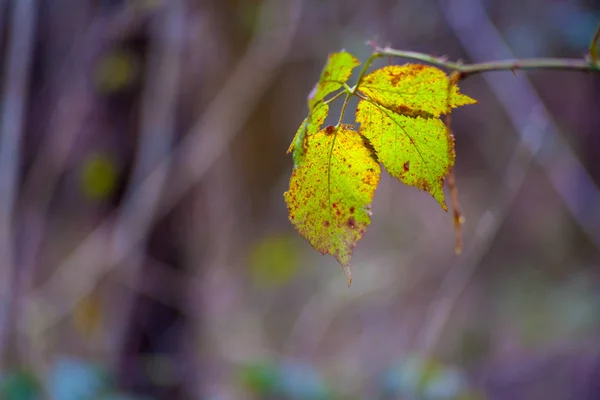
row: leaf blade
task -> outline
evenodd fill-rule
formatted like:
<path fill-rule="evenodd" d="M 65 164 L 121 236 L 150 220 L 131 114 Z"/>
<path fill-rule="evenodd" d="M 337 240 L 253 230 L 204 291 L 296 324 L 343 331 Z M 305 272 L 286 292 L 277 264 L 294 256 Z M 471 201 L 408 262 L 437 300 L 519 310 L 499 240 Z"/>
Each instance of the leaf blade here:
<path fill-rule="evenodd" d="M 434 118 L 449 112 L 448 106 L 452 108 L 470 104 L 475 104 L 477 101 L 459 92 L 457 85 L 451 83 L 447 75 L 440 69 L 419 64 L 406 64 L 401 66 L 397 65 L 390 65 L 374 71 L 364 77 L 358 88 L 363 94 L 378 104 L 398 113 L 408 115 L 418 115 L 431 114 Z M 450 99 L 448 99 L 448 85 L 451 85 Z"/>
<path fill-rule="evenodd" d="M 293 152 L 294 162 L 294 167 L 297 167 L 302 161 L 306 152 L 307 142 L 307 137 L 318 132 L 323 124 L 329 113 L 329 105 L 324 102 L 326 96 L 342 88 L 351 75 L 354 68 L 360 64 L 359 60 L 351 54 L 345 51 L 329 54 L 328 60 L 321 73 L 320 78 L 313 88 L 308 97 L 308 103 L 309 115 L 301 124 L 294 137 L 286 153 Z"/>
<path fill-rule="evenodd" d="M 334 256 L 343 267 L 348 275 L 351 256 L 356 243 L 361 238 L 370 222 L 370 205 L 380 177 L 381 169 L 370 148 L 364 144 L 365 139 L 357 132 L 344 125 L 336 129 L 330 126 L 307 138 L 308 144 L 304 162 L 292 172 L 289 190 L 284 193 L 290 220 L 297 230 L 317 251 Z"/>
<path fill-rule="evenodd" d="M 436 199 L 443 209 L 447 210 L 444 197 L 443 187 L 444 179 L 454 164 L 455 156 L 453 139 L 440 119 L 436 118 L 425 118 L 421 116 L 411 117 L 397 113 L 369 100 L 361 100 L 357 106 L 356 121 L 361 124 L 360 132 L 371 142 L 377 153 L 380 161 L 390 174 L 406 184 L 428 192 Z"/>
<path fill-rule="evenodd" d="M 319 80 L 311 92 L 308 97 L 308 107 L 311 112 L 318 103 L 323 101 L 326 96 L 342 87 L 350 77 L 354 68 L 361 64 L 359 60 L 351 54 L 345 51 L 330 54 L 327 62 L 322 72 Z"/>
<path fill-rule="evenodd" d="M 329 105 L 321 102 L 307 118 L 306 117 L 298 129 L 287 150 L 287 154 L 293 153 L 294 163 L 294 167 L 297 167 L 302 161 L 306 152 L 307 142 L 307 137 L 318 132 L 323 124 L 329 112 Z"/>

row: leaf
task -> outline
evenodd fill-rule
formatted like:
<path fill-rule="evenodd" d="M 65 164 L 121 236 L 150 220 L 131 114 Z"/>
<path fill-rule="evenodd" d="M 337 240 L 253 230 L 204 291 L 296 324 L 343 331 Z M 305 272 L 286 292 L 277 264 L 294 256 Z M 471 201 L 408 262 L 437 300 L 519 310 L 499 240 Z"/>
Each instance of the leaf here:
<path fill-rule="evenodd" d="M 444 199 L 443 184 L 446 176 L 454 164 L 455 156 L 453 139 L 439 116 L 448 112 L 448 106 L 455 107 L 476 102 L 470 97 L 460 94 L 456 85 L 450 82 L 446 74 L 437 68 L 412 64 L 401 66 L 388 66 L 368 74 L 359 86 L 359 90 L 368 97 L 359 102 L 356 113 L 356 121 L 361 124 L 360 130 L 363 135 L 370 140 L 377 153 L 380 160 L 389 173 L 404 183 L 428 192 L 437 200 L 444 210 L 448 210 Z M 448 100 L 449 84 L 451 91 Z"/>
<path fill-rule="evenodd" d="M 353 70 L 356 66 L 360 65 L 360 61 L 350 53 L 343 51 L 336 53 L 330 54 L 327 62 L 322 72 L 319 80 L 309 95 L 308 100 L 309 111 L 312 112 L 315 105 L 322 101 L 329 94 L 341 88 L 351 76 Z"/>
<path fill-rule="evenodd" d="M 307 138 L 308 144 L 304 162 L 292 171 L 289 189 L 284 195 L 288 208 L 290 220 L 299 232 L 317 251 L 334 256 L 344 268 L 350 282 L 350 274 L 349 265 L 352 252 L 357 242 L 362 236 L 370 222 L 370 205 L 380 177 L 380 167 L 373 149 L 364 137 L 347 125 L 337 128 L 330 126 Z"/>
<path fill-rule="evenodd" d="M 455 155 L 454 151 L 453 140 L 442 121 L 436 118 L 425 118 L 419 117 L 413 118 L 399 114 L 366 100 L 361 100 L 357 106 L 356 119 L 361 125 L 360 132 L 370 140 L 378 155 L 379 159 L 390 174 L 406 184 L 428 192 L 439 202 L 443 209 L 447 210 L 444 199 L 443 186 L 444 178 L 454 163 Z"/>
<path fill-rule="evenodd" d="M 348 52 L 343 51 L 331 54 L 322 72 L 319 80 L 313 88 L 308 97 L 309 116 L 302 122 L 288 149 L 287 153 L 294 152 L 294 166 L 297 167 L 302 161 L 306 152 L 306 138 L 309 136 L 318 132 L 328 115 L 329 111 L 329 105 L 323 102 L 326 96 L 342 88 L 342 87 L 350 77 L 354 68 L 360 64 L 360 61 Z"/>
<path fill-rule="evenodd" d="M 302 161 L 306 152 L 306 138 L 311 135 L 315 134 L 319 131 L 327 116 L 329 111 L 329 105 L 321 102 L 310 115 L 303 121 L 289 147 L 287 153 L 293 152 L 294 162 L 294 167 L 297 167 Z"/>
<path fill-rule="evenodd" d="M 437 117 L 448 112 L 447 106 L 454 108 L 464 105 L 477 103 L 474 99 L 460 93 L 456 85 L 452 85 L 451 96 L 448 100 L 448 86 L 450 82 L 447 75 L 441 70 L 434 67 L 417 64 L 406 64 L 402 66 L 390 65 L 374 71 L 363 78 L 358 89 L 365 95 L 376 103 L 401 114 L 414 117 L 418 116 L 425 117 Z"/>
<path fill-rule="evenodd" d="M 380 177 L 380 162 L 395 177 L 407 184 L 428 192 L 447 210 L 444 199 L 443 184 L 455 161 L 454 141 L 449 128 L 439 118 L 445 114 L 448 122 L 452 108 L 475 103 L 474 99 L 460 93 L 455 80 L 451 80 L 444 72 L 434 67 L 411 64 L 384 67 L 367 75 L 351 90 L 345 85 L 359 61 L 346 51 L 330 55 L 319 80 L 308 97 L 309 114 L 298 129 L 288 149 L 294 156 L 294 166 L 289 189 L 284 195 L 287 204 L 290 219 L 298 231 L 317 250 L 324 254 L 331 254 L 342 264 L 350 282 L 350 260 L 353 249 L 364 233 L 370 222 L 370 204 Z M 328 115 L 330 102 L 345 92 L 361 98 L 356 111 L 356 120 L 360 125 L 360 133 L 354 131 L 351 125 L 321 129 Z M 348 95 L 342 108 L 341 122 L 348 103 Z M 335 96 L 325 98 L 337 90 Z"/>

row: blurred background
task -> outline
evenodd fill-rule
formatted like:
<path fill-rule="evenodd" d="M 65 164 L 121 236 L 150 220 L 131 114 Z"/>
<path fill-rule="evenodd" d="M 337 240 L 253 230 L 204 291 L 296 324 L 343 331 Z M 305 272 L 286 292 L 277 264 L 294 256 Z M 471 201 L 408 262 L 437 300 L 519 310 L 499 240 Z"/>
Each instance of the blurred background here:
<path fill-rule="evenodd" d="M 472 62 L 518 57 L 584 57 L 600 18 L 600 4 L 594 0 L 372 0 L 0 0 L 0 398 L 9 400 L 148 399 L 499 399 L 600 399 L 600 74 L 572 72 L 493 72 L 462 81 L 460 89 L 480 103 L 457 110 L 453 117 L 457 154 L 455 173 L 465 222 L 464 253 L 455 256 L 452 214 L 443 212 L 431 196 L 400 184 L 385 173 L 374 198 L 372 225 L 355 250 L 351 288 L 335 259 L 319 255 L 292 229 L 283 199 L 293 164 L 285 150 L 307 112 L 306 99 L 329 54 L 344 48 L 365 61 L 371 50 L 366 41 Z M 378 60 L 380 66 L 401 60 Z"/>

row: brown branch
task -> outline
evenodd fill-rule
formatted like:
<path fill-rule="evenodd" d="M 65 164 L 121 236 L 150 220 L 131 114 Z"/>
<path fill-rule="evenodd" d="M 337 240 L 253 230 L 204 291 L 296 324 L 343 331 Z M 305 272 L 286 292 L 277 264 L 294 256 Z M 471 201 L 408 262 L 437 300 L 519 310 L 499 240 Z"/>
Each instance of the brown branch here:
<path fill-rule="evenodd" d="M 408 51 L 397 50 L 387 47 L 376 47 L 374 52 L 370 59 L 381 57 L 395 57 L 424 62 L 442 68 L 460 73 L 460 79 L 464 79 L 468 76 L 486 72 L 497 71 L 510 71 L 521 70 L 546 69 L 591 72 L 600 72 L 600 64 L 594 62 L 590 60 L 580 59 L 540 58 L 502 60 L 470 64 L 464 64 L 460 62 L 452 62 L 445 59 L 428 55 L 423 53 Z"/>

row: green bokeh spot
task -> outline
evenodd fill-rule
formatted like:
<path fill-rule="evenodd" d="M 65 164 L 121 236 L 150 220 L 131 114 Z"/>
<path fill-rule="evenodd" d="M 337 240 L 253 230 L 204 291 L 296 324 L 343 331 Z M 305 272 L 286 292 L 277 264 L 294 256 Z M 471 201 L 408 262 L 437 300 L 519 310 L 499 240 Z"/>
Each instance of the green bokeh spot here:
<path fill-rule="evenodd" d="M 138 67 L 136 58 L 134 54 L 128 51 L 122 50 L 116 50 L 107 54 L 99 60 L 95 70 L 94 78 L 96 86 L 101 93 L 112 93 L 122 89 L 132 83 L 136 77 Z"/>
<path fill-rule="evenodd" d="M 83 166 L 81 178 L 82 182 L 82 189 L 86 197 L 93 199 L 103 199 L 111 195 L 114 191 L 116 186 L 118 173 L 113 159 L 106 155 L 100 154 L 93 154 L 86 159 Z"/>
<path fill-rule="evenodd" d="M 293 238 L 286 236 L 270 236 L 258 243 L 251 252 L 250 257 L 250 267 L 252 276 L 257 286 L 266 287 L 276 287 L 284 285 L 290 281 L 296 274 L 299 266 L 298 259 L 298 252 L 295 244 Z"/>

